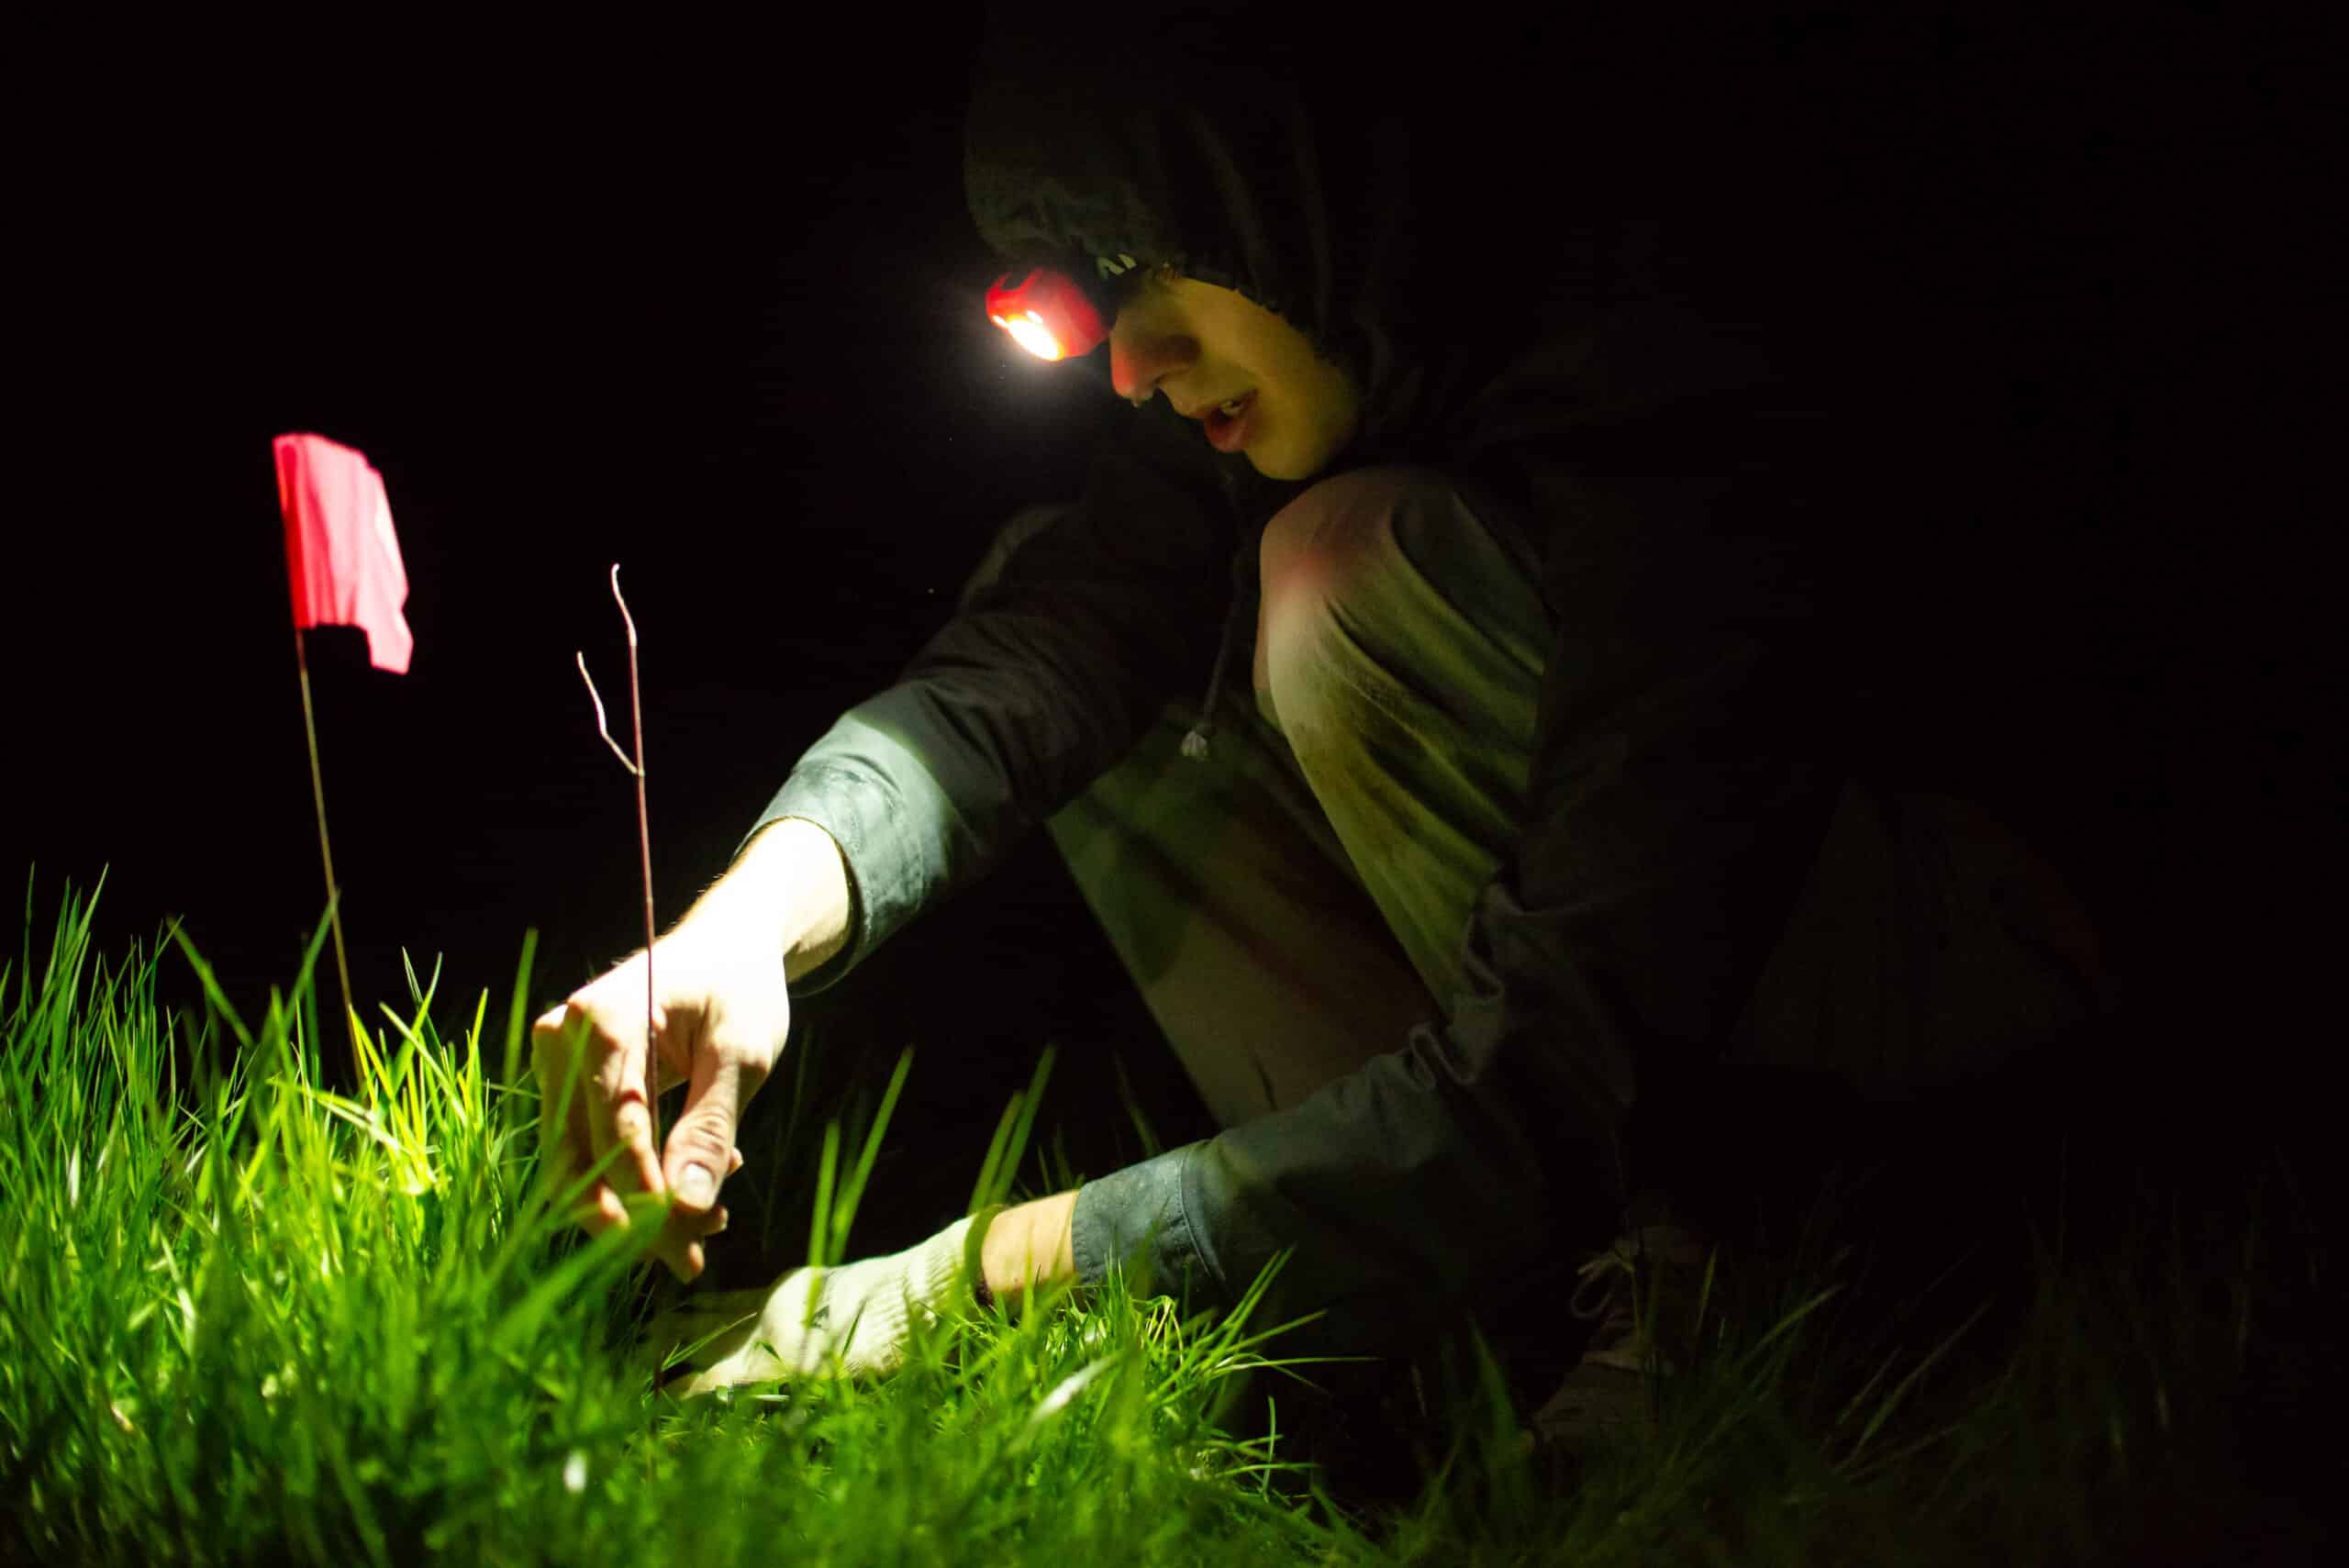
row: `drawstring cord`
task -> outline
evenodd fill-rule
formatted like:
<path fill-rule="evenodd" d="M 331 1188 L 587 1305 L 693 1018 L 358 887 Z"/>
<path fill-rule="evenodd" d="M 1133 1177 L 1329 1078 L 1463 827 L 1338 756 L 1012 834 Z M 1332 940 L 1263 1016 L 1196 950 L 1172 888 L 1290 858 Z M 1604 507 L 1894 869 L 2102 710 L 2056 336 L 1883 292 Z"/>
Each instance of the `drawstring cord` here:
<path fill-rule="evenodd" d="M 1207 761 L 1210 754 L 1210 739 L 1216 728 L 1213 716 L 1224 679 L 1234 625 L 1238 619 L 1239 604 L 1235 594 L 1233 604 L 1228 608 L 1199 721 L 1183 737 L 1180 752 L 1187 759 L 1199 762 Z"/>
<path fill-rule="evenodd" d="M 1242 608 L 1249 599 L 1248 588 L 1255 559 L 1255 550 L 1243 545 L 1235 550 L 1232 562 L 1232 589 L 1199 719 L 1183 738 L 1180 749 L 1185 759 L 1202 762 L 1210 757 L 1210 740 L 1217 729 L 1214 717 L 1223 686 L 1231 645 L 1239 627 Z M 1228 490 L 1231 484 L 1229 475 L 1223 475 Z"/>

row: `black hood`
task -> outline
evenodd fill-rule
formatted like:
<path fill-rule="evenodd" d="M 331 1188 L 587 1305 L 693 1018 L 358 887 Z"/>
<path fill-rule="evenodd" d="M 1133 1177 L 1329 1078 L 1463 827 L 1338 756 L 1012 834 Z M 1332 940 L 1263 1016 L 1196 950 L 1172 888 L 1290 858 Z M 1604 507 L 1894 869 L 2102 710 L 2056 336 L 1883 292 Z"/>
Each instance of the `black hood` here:
<path fill-rule="evenodd" d="M 1758 109 L 1736 46 L 1601 36 L 1598 25 L 1449 6 L 1406 31 L 1321 7 L 1254 6 L 1129 16 L 991 11 L 966 126 L 965 194 L 981 235 L 1011 265 L 1049 262 L 1074 274 L 1113 308 L 1119 274 L 1164 263 L 1245 296 L 1294 324 L 1365 393 L 1363 423 L 1333 469 L 1388 459 L 1434 461 L 1578 426 L 1618 427 L 1665 405 L 1739 394 L 1778 376 L 1760 303 L 1790 318 L 1789 278 L 1818 286 L 1817 243 L 1796 266 L 1784 214 L 1800 159 L 1761 150 L 1787 139 L 1787 117 Z M 1705 221 L 1622 218 L 1623 212 L 1701 213 Z"/>

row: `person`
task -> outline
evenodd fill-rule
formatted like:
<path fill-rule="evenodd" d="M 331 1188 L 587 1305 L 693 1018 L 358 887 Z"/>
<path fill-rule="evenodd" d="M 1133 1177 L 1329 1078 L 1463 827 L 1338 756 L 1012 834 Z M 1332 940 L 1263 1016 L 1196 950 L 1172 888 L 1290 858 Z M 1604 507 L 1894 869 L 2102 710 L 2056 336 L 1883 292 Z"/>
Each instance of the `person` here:
<path fill-rule="evenodd" d="M 735 1127 L 785 1047 L 793 996 L 820 990 L 1042 825 L 1221 1130 L 1063 1194 L 960 1219 L 921 1246 L 718 1305 L 759 1319 L 695 1361 L 695 1388 L 841 1362 L 887 1373 L 913 1316 L 1129 1274 L 1233 1302 L 1283 1253 L 1258 1325 L 1319 1313 L 1307 1343 L 1336 1354 L 1407 1351 L 1481 1302 L 1520 1301 L 1632 1237 L 1680 1256 L 1687 1127 L 1723 1125 L 1757 1073 L 1815 1106 L 1899 1102 L 1971 1075 L 2110 1011 L 2114 984 L 2094 919 L 2062 871 L 1979 801 L 1951 791 L 1892 737 L 1936 730 L 1895 642 L 1921 610 L 1908 557 L 1971 525 L 1920 411 L 1921 338 L 1868 259 L 1868 210 L 1823 188 L 1842 128 L 1809 119 L 1820 80 L 1776 69 L 1769 28 L 1661 44 L 1527 15 L 1375 44 L 1304 10 L 1255 7 L 1218 21 L 1198 8 L 1064 28 L 991 14 L 967 125 L 966 190 L 980 232 L 1011 270 L 1049 262 L 1100 293 L 1109 343 L 1080 366 L 1132 406 L 1076 498 L 1026 511 L 1001 532 L 953 615 L 900 675 L 807 749 L 718 882 L 659 943 L 660 1039 L 645 1040 L 643 953 L 580 989 L 533 1029 L 542 1083 L 577 1070 L 583 1089 L 546 1145 L 559 1174 L 622 1151 L 591 1196 L 591 1227 L 622 1223 L 630 1190 L 672 1196 L 659 1253 L 689 1281 L 725 1227 Z M 648 1049 L 686 1103 L 659 1151 L 638 1084 Z M 1630 1366 L 1618 1312 L 1590 1354 Z"/>

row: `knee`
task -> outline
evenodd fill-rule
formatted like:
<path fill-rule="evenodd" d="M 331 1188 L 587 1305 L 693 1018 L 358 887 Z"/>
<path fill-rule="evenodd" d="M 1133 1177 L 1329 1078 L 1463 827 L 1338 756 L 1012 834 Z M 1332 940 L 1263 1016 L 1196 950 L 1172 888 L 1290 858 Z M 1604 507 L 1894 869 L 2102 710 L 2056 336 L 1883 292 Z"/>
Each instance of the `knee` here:
<path fill-rule="evenodd" d="M 1333 655 L 1341 640 L 1375 635 L 1376 584 L 1393 576 L 1402 551 L 1397 526 L 1455 503 L 1449 483 L 1431 470 L 1397 466 L 1360 469 L 1317 484 L 1273 517 L 1265 526 L 1260 548 L 1261 595 L 1252 677 L 1259 702 L 1295 740 L 1298 728 L 1326 717 L 1333 697 Z"/>

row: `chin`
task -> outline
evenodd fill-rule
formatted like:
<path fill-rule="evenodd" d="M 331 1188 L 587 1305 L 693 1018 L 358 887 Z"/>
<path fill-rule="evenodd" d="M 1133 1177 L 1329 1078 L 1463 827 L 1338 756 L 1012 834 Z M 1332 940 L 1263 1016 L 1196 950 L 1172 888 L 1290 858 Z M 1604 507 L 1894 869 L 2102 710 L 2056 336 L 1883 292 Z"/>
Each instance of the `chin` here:
<path fill-rule="evenodd" d="M 1263 477 L 1278 482 L 1296 482 L 1311 478 L 1324 464 L 1317 462 L 1300 461 L 1290 454 L 1273 452 L 1262 453 L 1252 448 L 1245 453 L 1251 464 Z"/>
<path fill-rule="evenodd" d="M 1251 446 L 1245 454 L 1259 473 L 1269 480 L 1292 483 L 1310 480 L 1332 468 L 1349 450 L 1358 426 L 1351 422 L 1341 428 L 1300 431 L 1275 432 L 1275 439 Z M 1290 446 L 1276 439 L 1282 434 L 1304 434 L 1307 439 Z"/>

